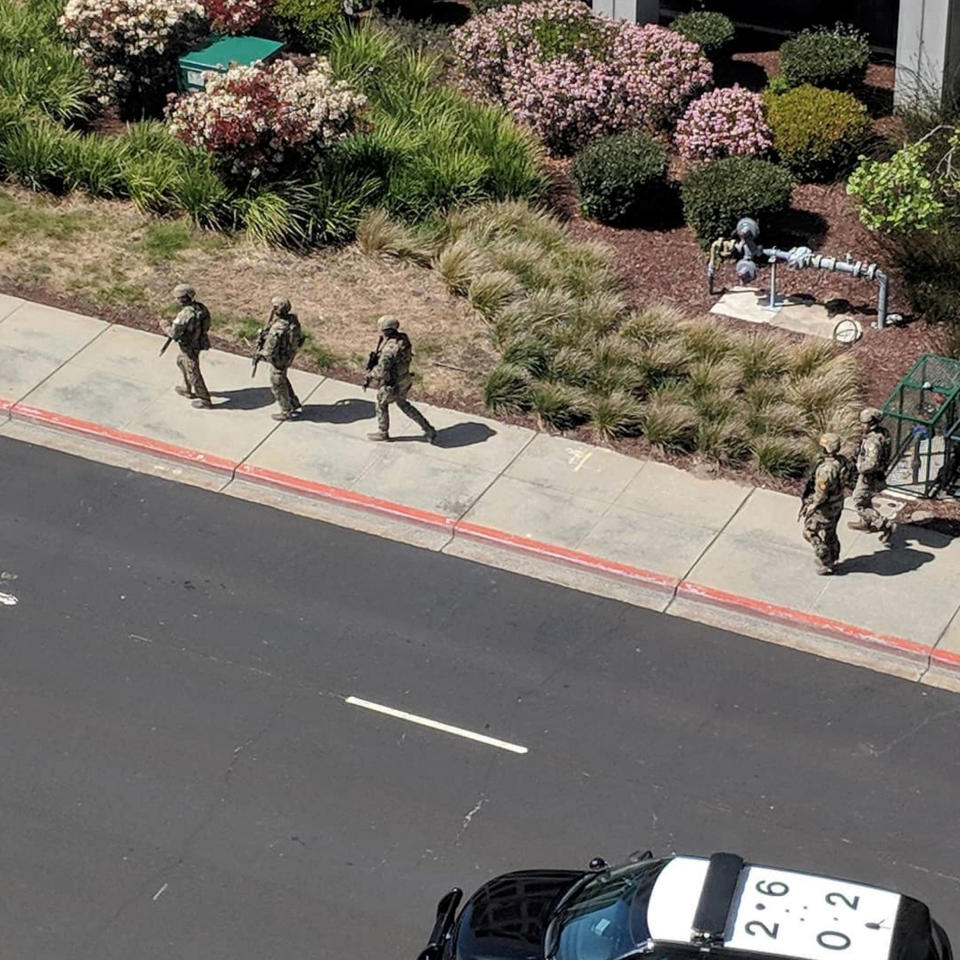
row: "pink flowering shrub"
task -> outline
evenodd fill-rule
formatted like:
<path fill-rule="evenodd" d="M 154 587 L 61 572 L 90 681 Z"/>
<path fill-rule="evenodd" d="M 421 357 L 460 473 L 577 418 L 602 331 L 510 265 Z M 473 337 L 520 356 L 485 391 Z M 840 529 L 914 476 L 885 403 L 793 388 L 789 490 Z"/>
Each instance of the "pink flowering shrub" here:
<path fill-rule="evenodd" d="M 655 25 L 641 25 L 596 16 L 580 0 L 534 0 L 476 15 L 453 33 L 454 52 L 465 87 L 480 98 L 502 103 L 519 121 L 534 129 L 554 154 L 572 153 L 594 137 L 638 126 L 656 130 L 670 123 L 680 114 L 686 101 L 711 82 L 712 68 L 697 46 L 673 32 Z"/>
<path fill-rule="evenodd" d="M 341 81 L 333 82 L 328 61 L 318 58 L 306 72 L 300 72 L 290 61 L 280 60 L 267 65 L 233 66 L 224 74 L 206 74 L 206 89 L 171 100 L 168 110 L 171 132 L 187 143 L 210 151 L 224 174 L 231 177 L 252 179 L 307 164 L 328 146 L 347 137 L 356 128 L 367 101 Z"/>
<path fill-rule="evenodd" d="M 267 17 L 273 7 L 273 0 L 203 0 L 203 4 L 212 29 L 216 32 L 238 34 L 242 34 Z"/>
<path fill-rule="evenodd" d="M 674 140 L 681 155 L 693 159 L 717 159 L 729 156 L 751 156 L 761 154 L 769 150 L 773 143 L 771 131 L 766 121 L 763 96 L 736 85 L 711 91 L 692 101 L 677 125 Z"/>
<path fill-rule="evenodd" d="M 117 101 L 128 112 L 147 111 L 162 104 L 164 94 L 175 86 L 177 57 L 188 50 L 206 31 L 204 7 L 196 0 L 68 0 L 59 24 L 66 38 L 90 72 L 101 102 Z"/>

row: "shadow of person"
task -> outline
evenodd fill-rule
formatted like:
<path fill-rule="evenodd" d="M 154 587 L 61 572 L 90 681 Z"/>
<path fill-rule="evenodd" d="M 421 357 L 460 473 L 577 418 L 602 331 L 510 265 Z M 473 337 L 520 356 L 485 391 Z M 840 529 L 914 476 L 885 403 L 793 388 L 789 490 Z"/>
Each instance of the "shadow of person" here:
<path fill-rule="evenodd" d="M 883 577 L 896 576 L 917 569 L 936 558 L 933 553 L 904 546 L 895 539 L 893 548 L 884 548 L 873 553 L 847 558 L 838 563 L 835 569 L 836 573 L 846 575 L 853 573 L 868 573 Z"/>
<path fill-rule="evenodd" d="M 375 405 L 370 401 L 357 398 L 346 398 L 331 404 L 306 404 L 297 416 L 298 420 L 339 424 L 345 424 L 373 418 L 375 414 Z"/>
<path fill-rule="evenodd" d="M 216 408 L 229 409 L 253 410 L 269 406 L 275 402 L 271 390 L 266 387 L 249 387 L 230 391 L 211 391 L 211 398 L 225 398 L 225 402 L 213 404 Z"/>
<path fill-rule="evenodd" d="M 469 421 L 455 424 L 438 430 L 435 440 L 434 445 L 441 448 L 450 449 L 481 443 L 496 435 L 496 431 L 487 425 L 477 422 Z"/>

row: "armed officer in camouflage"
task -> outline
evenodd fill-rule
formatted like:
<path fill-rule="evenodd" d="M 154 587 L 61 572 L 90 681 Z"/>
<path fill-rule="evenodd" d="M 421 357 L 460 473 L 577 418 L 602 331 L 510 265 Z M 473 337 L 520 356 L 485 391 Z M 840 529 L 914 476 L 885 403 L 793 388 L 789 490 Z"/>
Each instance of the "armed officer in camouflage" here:
<path fill-rule="evenodd" d="M 171 341 L 177 343 L 180 352 L 176 360 L 184 379 L 184 386 L 174 387 L 178 394 L 193 399 L 192 406 L 200 408 L 208 408 L 212 406 L 209 393 L 201 373 L 199 360 L 201 351 L 209 349 L 210 314 L 205 305 L 195 299 L 195 290 L 187 284 L 179 284 L 174 288 L 173 297 L 182 307 L 172 322 L 160 321 L 161 329 L 168 339 L 164 346 L 164 351 Z"/>
<path fill-rule="evenodd" d="M 813 547 L 815 553 L 817 573 L 821 575 L 831 575 L 839 558 L 840 546 L 836 531 L 843 506 L 844 494 L 844 478 L 847 468 L 846 462 L 840 455 L 841 439 L 836 434 L 828 433 L 820 436 L 821 455 L 804 491 L 799 518 L 803 523 L 803 536 Z"/>
<path fill-rule="evenodd" d="M 364 389 L 372 384 L 378 387 L 376 405 L 378 432 L 368 434 L 369 439 L 377 441 L 389 440 L 389 403 L 396 403 L 402 412 L 421 427 L 427 440 L 432 443 L 436 438 L 436 431 L 426 419 L 406 398 L 412 384 L 410 369 L 412 357 L 412 347 L 408 336 L 399 330 L 399 322 L 394 316 L 382 316 L 378 322 L 382 344 L 377 352 L 375 365 L 371 368 L 364 381 Z"/>
<path fill-rule="evenodd" d="M 297 315 L 291 312 L 290 300 L 276 296 L 272 301 L 271 322 L 265 333 L 262 349 L 258 355 L 271 365 L 270 380 L 272 393 L 280 408 L 280 412 L 272 414 L 273 419 L 280 421 L 291 419 L 302 406 L 292 387 L 288 377 L 288 370 L 305 339 Z"/>
<path fill-rule="evenodd" d="M 880 543 L 890 545 L 897 524 L 879 513 L 873 506 L 873 497 L 886 487 L 886 472 L 890 463 L 892 448 L 890 436 L 882 424 L 883 412 L 869 406 L 860 413 L 862 435 L 856 460 L 857 480 L 852 496 L 853 504 L 859 515 L 859 519 L 847 525 L 852 529 L 880 533 Z"/>

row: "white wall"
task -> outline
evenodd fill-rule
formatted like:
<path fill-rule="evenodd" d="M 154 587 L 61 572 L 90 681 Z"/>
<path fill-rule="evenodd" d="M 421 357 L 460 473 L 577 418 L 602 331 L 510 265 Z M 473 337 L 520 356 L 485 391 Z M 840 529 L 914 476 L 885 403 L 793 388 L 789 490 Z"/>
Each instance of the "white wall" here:
<path fill-rule="evenodd" d="M 898 105 L 905 105 L 930 96 L 938 96 L 956 80 L 960 61 L 960 0 L 901 0 L 899 17 L 895 101 Z"/>

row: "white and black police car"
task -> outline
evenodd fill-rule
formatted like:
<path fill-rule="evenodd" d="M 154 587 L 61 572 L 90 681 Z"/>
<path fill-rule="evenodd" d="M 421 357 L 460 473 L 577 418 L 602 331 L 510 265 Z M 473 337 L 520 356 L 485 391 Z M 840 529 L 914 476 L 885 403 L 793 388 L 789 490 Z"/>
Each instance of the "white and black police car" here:
<path fill-rule="evenodd" d="M 943 929 L 932 919 L 927 906 L 914 898 L 865 884 L 748 863 L 734 854 L 717 853 L 708 858 L 675 855 L 655 860 L 649 851 L 633 855 L 625 866 L 610 867 L 600 858 L 591 862 L 589 871 L 523 871 L 503 875 L 483 885 L 457 914 L 463 892 L 454 888 L 439 903 L 434 928 L 419 960 L 770 960 L 952 960 L 951 946 Z"/>

